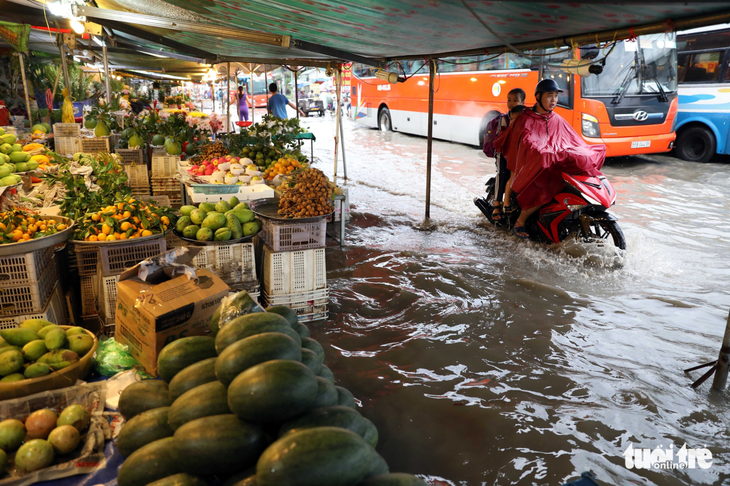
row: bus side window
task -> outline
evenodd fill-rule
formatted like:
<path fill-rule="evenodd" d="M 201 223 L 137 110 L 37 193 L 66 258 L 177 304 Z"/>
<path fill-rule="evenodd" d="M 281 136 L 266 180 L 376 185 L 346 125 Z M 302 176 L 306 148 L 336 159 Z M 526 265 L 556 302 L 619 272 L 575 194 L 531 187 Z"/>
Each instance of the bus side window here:
<path fill-rule="evenodd" d="M 687 66 L 683 81 L 686 83 L 702 83 L 715 82 L 719 81 L 719 76 L 721 68 L 720 60 L 722 52 L 720 51 L 697 53 L 691 54 L 691 59 Z M 680 82 L 683 80 L 680 77 Z"/>
<path fill-rule="evenodd" d="M 685 77 L 687 69 L 690 60 L 691 54 L 677 54 L 678 74 L 678 83 L 681 83 L 685 82 Z"/>
<path fill-rule="evenodd" d="M 725 68 L 725 72 L 724 81 L 726 82 L 730 82 L 730 52 L 726 52 L 725 57 L 726 57 Z"/>

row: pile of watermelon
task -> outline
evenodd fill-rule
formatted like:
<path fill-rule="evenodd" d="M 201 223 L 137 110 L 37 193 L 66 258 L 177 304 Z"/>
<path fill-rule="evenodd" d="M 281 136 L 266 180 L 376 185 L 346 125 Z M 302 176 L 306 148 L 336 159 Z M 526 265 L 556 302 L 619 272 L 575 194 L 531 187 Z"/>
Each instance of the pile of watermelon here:
<path fill-rule="evenodd" d="M 374 424 L 358 413 L 355 399 L 349 391 L 335 384 L 333 373 L 324 363 L 324 349 L 310 335 L 309 329 L 298 321 L 296 313 L 287 307 L 275 306 L 264 310 L 255 305 L 252 312 L 228 319 L 226 311 L 217 310 L 211 323 L 212 335 L 181 338 L 167 345 L 158 356 L 158 373 L 162 379 L 138 382 L 125 389 L 120 397 L 119 408 L 126 421 L 117 439 L 118 451 L 127 458 L 118 472 L 118 486 L 200 486 L 221 483 L 228 486 L 426 486 L 421 479 L 408 474 L 390 473 L 387 463 L 376 451 L 378 432 Z M 243 291 L 232 299 L 251 299 Z"/>

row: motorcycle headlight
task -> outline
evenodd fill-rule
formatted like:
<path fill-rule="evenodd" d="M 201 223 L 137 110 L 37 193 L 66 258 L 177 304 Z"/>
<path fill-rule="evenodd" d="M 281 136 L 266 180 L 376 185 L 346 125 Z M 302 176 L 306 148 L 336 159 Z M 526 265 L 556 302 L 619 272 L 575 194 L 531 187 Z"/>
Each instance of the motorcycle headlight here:
<path fill-rule="evenodd" d="M 571 211 L 576 211 L 581 210 L 588 207 L 588 205 L 567 205 L 567 208 Z"/>
<path fill-rule="evenodd" d="M 582 132 L 583 136 L 591 138 L 600 138 L 600 130 L 597 118 L 591 115 L 583 113 L 582 116 Z"/>

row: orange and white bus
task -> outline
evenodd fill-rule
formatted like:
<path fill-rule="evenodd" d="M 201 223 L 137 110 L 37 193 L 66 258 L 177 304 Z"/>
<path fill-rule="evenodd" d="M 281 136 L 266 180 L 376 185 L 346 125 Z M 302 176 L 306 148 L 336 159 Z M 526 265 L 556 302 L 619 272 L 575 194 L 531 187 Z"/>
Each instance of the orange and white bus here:
<path fill-rule="evenodd" d="M 670 151 L 675 139 L 674 127 L 677 111 L 677 60 L 675 35 L 670 33 L 641 36 L 634 40 L 619 41 L 605 45 L 583 46 L 577 49 L 550 49 L 538 52 L 531 59 L 508 53 L 499 55 L 450 58 L 440 60 L 434 87 L 433 137 L 438 139 L 481 146 L 486 126 L 493 117 L 506 110 L 507 93 L 514 88 L 522 88 L 527 94 L 526 105 L 534 104 L 534 88 L 541 78 L 553 78 L 565 91 L 560 97 L 557 112 L 566 119 L 589 144 L 606 144 L 608 156 L 621 156 Z M 351 93 L 356 120 L 369 127 L 426 136 L 428 127 L 428 100 L 429 66 L 422 61 L 393 62 L 387 69 L 408 78 L 404 83 L 391 84 L 375 77 L 375 70 L 364 65 L 354 65 Z M 564 66 L 572 59 L 587 59 L 600 60 L 606 57 L 602 73 L 583 76 L 569 73 Z"/>

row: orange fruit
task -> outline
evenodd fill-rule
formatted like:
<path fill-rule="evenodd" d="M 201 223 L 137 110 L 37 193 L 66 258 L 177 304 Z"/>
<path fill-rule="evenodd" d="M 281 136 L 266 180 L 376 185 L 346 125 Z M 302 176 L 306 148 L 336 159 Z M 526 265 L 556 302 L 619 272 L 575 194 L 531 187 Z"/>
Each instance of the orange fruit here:
<path fill-rule="evenodd" d="M 98 237 L 95 235 L 91 235 L 87 238 L 89 238 L 89 241 L 98 241 Z"/>
<path fill-rule="evenodd" d="M 169 225 L 170 223 L 170 221 L 168 217 L 166 216 L 162 216 L 161 218 L 161 222 L 165 225 Z"/>
<path fill-rule="evenodd" d="M 129 211 L 124 211 L 123 215 L 122 216 L 123 218 L 121 219 L 126 219 L 131 217 L 131 212 Z"/>
<path fill-rule="evenodd" d="M 46 224 L 42 224 L 39 226 L 39 230 L 42 231 L 46 231 L 47 227 Z"/>
<path fill-rule="evenodd" d="M 132 224 L 126 221 L 121 224 L 121 229 L 122 231 L 126 231 L 132 228 Z"/>
<path fill-rule="evenodd" d="M 4 223 L 0 223 L 0 231 L 5 231 L 7 228 L 5 224 Z"/>
<path fill-rule="evenodd" d="M 106 241 L 116 241 L 117 239 L 118 238 L 114 235 L 109 235 L 106 239 Z"/>
<path fill-rule="evenodd" d="M 65 230 L 67 227 L 67 225 L 63 224 L 58 224 L 56 227 L 57 230 L 60 231 Z"/>
<path fill-rule="evenodd" d="M 124 208 L 124 203 L 122 202 L 118 203 L 117 206 L 118 210 L 123 210 Z"/>
<path fill-rule="evenodd" d="M 29 235 L 31 234 L 25 233 L 22 235 L 22 239 L 27 241 L 28 240 L 29 240 L 31 236 Z"/>
<path fill-rule="evenodd" d="M 126 240 L 127 238 L 127 237 L 126 233 L 121 233 L 119 237 L 120 240 Z"/>
<path fill-rule="evenodd" d="M 98 222 L 101 218 L 101 216 L 97 213 L 92 215 L 91 218 L 93 221 Z"/>
<path fill-rule="evenodd" d="M 145 237 L 147 236 L 151 236 L 153 234 L 152 231 L 148 230 L 144 230 L 143 232 L 142 230 L 141 236 Z"/>
<path fill-rule="evenodd" d="M 107 239 L 107 238 L 106 234 L 102 233 L 100 234 L 99 234 L 97 238 L 99 242 L 100 241 L 106 241 Z"/>
<path fill-rule="evenodd" d="M 106 235 L 108 235 L 111 233 L 112 229 L 109 225 L 105 224 L 103 224 L 102 227 L 102 233 Z"/>
<path fill-rule="evenodd" d="M 137 201 L 133 198 L 132 198 L 128 201 L 130 204 L 135 202 Z"/>

